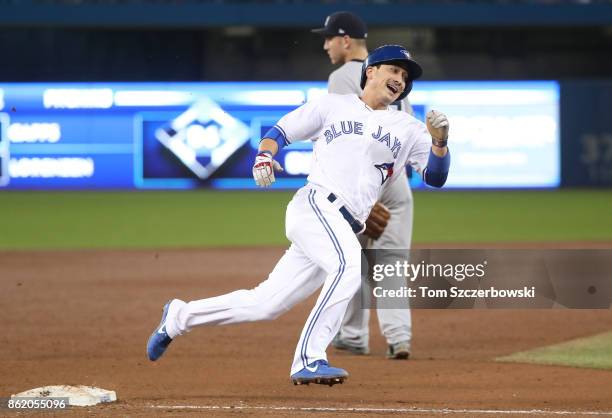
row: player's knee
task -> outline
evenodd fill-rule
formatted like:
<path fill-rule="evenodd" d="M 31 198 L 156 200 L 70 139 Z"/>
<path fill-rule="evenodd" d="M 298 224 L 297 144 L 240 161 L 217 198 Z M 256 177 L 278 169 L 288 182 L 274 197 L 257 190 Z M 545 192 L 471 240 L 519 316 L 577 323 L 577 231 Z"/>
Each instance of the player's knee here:
<path fill-rule="evenodd" d="M 276 306 L 265 306 L 262 313 L 262 320 L 266 320 L 270 321 L 275 319 L 279 317 L 281 314 L 285 312 L 285 311 Z"/>
<path fill-rule="evenodd" d="M 361 263 L 354 262 L 352 263 L 348 263 L 345 267 L 343 275 L 343 280 L 348 293 L 356 293 L 360 287 L 361 283 Z"/>
<path fill-rule="evenodd" d="M 276 305 L 273 299 L 271 299 L 256 288 L 249 291 L 248 298 L 249 296 L 250 301 L 244 309 L 248 310 L 248 316 L 253 321 L 263 321 L 272 320 L 281 315 L 284 311 L 281 306 Z"/>
<path fill-rule="evenodd" d="M 253 321 L 270 321 L 275 319 L 281 315 L 284 311 L 275 306 L 271 306 L 264 303 L 261 303 L 251 308 L 250 316 Z"/>

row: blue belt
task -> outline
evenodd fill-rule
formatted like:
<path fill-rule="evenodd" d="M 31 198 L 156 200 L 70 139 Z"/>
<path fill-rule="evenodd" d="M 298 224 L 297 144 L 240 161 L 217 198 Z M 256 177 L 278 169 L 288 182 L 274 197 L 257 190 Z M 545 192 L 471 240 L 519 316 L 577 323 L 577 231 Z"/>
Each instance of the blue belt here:
<path fill-rule="evenodd" d="M 344 205 L 338 208 L 340 212 L 344 218 L 349 224 L 354 232 L 357 233 L 363 232 L 364 228 L 363 224 L 356 220 L 350 213 Z M 330 193 L 327 198 L 332 203 L 337 200 L 336 194 Z"/>

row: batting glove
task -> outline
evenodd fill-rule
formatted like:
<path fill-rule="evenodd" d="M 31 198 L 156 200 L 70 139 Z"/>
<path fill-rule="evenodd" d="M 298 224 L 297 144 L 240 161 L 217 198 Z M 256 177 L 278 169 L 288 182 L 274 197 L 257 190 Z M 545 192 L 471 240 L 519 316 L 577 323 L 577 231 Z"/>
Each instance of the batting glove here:
<path fill-rule="evenodd" d="M 449 122 L 445 114 L 435 110 L 430 110 L 426 116 L 426 125 L 429 132 L 432 137 L 434 145 L 442 147 L 446 146 L 446 142 L 448 138 Z"/>
<path fill-rule="evenodd" d="M 273 159 L 271 154 L 268 152 L 260 152 L 256 157 L 252 171 L 256 184 L 261 187 L 269 187 L 275 180 L 274 171 L 283 171 L 283 169 L 279 163 Z"/>

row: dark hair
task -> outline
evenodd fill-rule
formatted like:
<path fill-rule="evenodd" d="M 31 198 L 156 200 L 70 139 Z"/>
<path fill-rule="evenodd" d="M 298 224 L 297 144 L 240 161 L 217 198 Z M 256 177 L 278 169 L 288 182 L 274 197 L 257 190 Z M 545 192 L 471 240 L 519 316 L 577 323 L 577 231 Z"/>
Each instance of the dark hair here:
<path fill-rule="evenodd" d="M 375 67 L 379 69 L 380 69 L 381 65 L 385 64 L 388 65 L 395 65 L 400 67 L 406 70 L 407 74 L 404 80 L 407 84 L 410 79 L 409 71 L 408 67 L 405 62 L 399 60 L 397 61 L 391 61 L 377 64 L 372 67 Z"/>

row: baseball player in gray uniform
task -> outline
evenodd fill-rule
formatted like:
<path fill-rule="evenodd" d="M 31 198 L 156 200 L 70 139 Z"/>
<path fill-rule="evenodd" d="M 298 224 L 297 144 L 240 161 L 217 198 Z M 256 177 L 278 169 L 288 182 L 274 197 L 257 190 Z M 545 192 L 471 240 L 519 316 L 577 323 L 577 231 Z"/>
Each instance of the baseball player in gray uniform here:
<path fill-rule="evenodd" d="M 410 248 L 411 242 L 413 218 L 413 200 L 405 170 L 402 170 L 400 179 L 384 188 L 366 223 L 368 227 L 360 239 L 363 248 L 374 249 L 386 249 L 381 254 L 389 257 L 389 261 L 407 259 L 408 255 L 406 250 Z M 366 42 L 367 34 L 366 24 L 355 14 L 348 12 L 336 12 L 326 18 L 324 27 L 311 31 L 325 37 L 324 48 L 333 64 L 343 64 L 329 75 L 328 92 L 338 94 L 361 94 L 360 79 L 363 62 L 368 55 Z M 369 325 L 370 311 L 362 306 L 362 294 L 357 293 L 348 306 L 340 331 L 331 344 L 338 349 L 345 350 L 351 353 L 364 355 L 369 353 Z M 405 307 L 401 309 L 378 309 L 377 314 L 381 331 L 388 344 L 387 357 L 391 359 L 408 359 L 411 351 L 411 314 L 407 299 L 405 299 Z M 412 109 L 407 97 L 392 104 L 395 108 L 413 114 Z M 406 280 L 402 278 L 388 282 L 400 287 L 406 285 Z M 371 293 L 370 288 L 373 282 L 369 280 L 362 290 L 364 295 Z"/>

